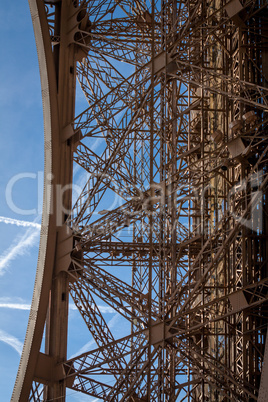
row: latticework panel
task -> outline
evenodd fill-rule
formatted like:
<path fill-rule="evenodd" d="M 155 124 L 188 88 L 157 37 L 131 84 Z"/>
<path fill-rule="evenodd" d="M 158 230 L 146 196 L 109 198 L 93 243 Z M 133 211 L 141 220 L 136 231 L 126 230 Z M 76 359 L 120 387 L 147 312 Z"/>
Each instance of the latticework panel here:
<path fill-rule="evenodd" d="M 48 37 L 55 70 L 57 109 L 52 109 L 58 119 L 58 158 L 60 167 L 55 175 L 55 185 L 64 189 L 55 194 L 56 212 L 55 258 L 51 282 L 47 284 L 49 296 L 45 353 L 37 354 L 31 380 L 40 382 L 45 400 L 65 399 L 66 388 L 106 401 L 253 401 L 258 399 L 265 348 L 267 325 L 267 194 L 268 106 L 267 6 L 264 1 L 214 0 L 209 1 L 143 0 L 66 1 L 37 1 L 45 11 Z M 94 349 L 68 359 L 68 310 L 69 294 L 96 345 Z M 120 324 L 129 334 L 120 338 L 115 336 L 99 306 L 100 302 L 120 316 Z M 40 400 L 39 388 L 32 386 L 31 400 Z M 47 363 L 50 371 L 40 368 Z"/>

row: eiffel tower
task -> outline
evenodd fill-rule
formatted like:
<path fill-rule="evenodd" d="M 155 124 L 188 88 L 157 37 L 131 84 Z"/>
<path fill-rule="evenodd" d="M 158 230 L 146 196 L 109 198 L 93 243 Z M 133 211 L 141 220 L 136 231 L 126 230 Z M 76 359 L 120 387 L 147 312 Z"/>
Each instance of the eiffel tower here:
<path fill-rule="evenodd" d="M 266 0 L 29 0 L 39 59 L 44 115 L 45 174 L 43 212 L 38 263 L 26 337 L 11 401 L 66 401 L 73 395 L 85 394 L 88 401 L 172 402 L 179 401 L 265 402 L 268 394 L 268 266 L 268 185 L 268 13 Z M 95 346 L 77 355 L 70 354 L 70 343 L 80 344 L 79 327 L 71 329 L 70 306 L 75 309 Z M 118 337 L 106 318 L 104 306 L 119 315 L 122 336 Z M 70 334 L 75 330 L 75 340 Z"/>

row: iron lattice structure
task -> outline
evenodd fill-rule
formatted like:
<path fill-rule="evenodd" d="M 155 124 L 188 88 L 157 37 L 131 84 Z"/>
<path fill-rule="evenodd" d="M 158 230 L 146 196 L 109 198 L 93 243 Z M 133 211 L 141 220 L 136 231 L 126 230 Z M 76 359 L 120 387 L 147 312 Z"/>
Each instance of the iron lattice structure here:
<path fill-rule="evenodd" d="M 268 290 L 267 251 L 267 191 L 268 57 L 267 4 L 265 0 L 90 0 L 29 0 L 39 55 L 45 124 L 45 176 L 44 205 L 39 258 L 32 305 L 23 353 L 13 394 L 12 401 L 65 400 L 66 388 L 106 401 L 266 401 L 268 368 L 267 323 Z M 68 305 L 71 296 L 98 348 L 68 359 L 67 342 Z M 125 319 L 128 335 L 116 340 L 98 306 L 100 299 Z M 72 186 L 75 182 L 73 171 L 79 167 L 88 175 L 86 185 L 73 203 Z M 76 81 L 80 84 L 88 105 L 83 111 L 76 98 Z M 118 204 L 111 209 L 106 200 L 116 199 Z M 45 327 L 45 350 L 40 348 Z"/>

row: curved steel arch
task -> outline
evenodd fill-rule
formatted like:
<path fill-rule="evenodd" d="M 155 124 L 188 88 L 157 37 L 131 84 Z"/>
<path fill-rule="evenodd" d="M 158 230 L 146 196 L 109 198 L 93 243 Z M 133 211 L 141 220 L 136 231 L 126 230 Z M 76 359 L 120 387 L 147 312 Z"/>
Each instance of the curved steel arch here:
<path fill-rule="evenodd" d="M 49 307 L 52 284 L 53 270 L 55 273 L 55 258 L 57 233 L 61 217 L 57 216 L 57 201 L 55 197 L 57 186 L 64 186 L 66 182 L 66 171 L 71 163 L 71 159 L 67 162 L 65 172 L 59 175 L 66 159 L 61 155 L 65 152 L 66 146 L 61 140 L 58 95 L 58 87 L 56 71 L 58 67 L 52 52 L 50 33 L 48 27 L 44 0 L 29 0 L 30 8 L 37 48 L 40 72 L 43 106 L 44 128 L 44 181 L 43 208 L 39 251 L 36 276 L 28 325 L 22 354 L 17 376 L 11 400 L 27 400 L 30 394 L 37 364 L 46 320 Z M 69 176 L 67 181 L 71 182 Z"/>

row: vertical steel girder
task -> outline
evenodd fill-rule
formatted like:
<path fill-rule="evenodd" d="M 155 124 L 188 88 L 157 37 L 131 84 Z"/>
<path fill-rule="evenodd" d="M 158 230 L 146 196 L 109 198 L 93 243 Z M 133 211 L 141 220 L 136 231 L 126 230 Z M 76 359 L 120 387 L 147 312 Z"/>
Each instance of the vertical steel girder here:
<path fill-rule="evenodd" d="M 267 190 L 268 186 L 268 96 L 267 3 L 263 0 L 200 0 L 196 1 L 164 0 L 29 0 L 39 57 L 44 113 L 45 139 L 45 173 L 46 181 L 38 265 L 32 305 L 24 347 L 11 401 L 66 400 L 67 389 L 106 401 L 260 401 L 265 401 L 267 388 L 268 262 Z M 71 358 L 67 355 L 69 295 L 98 348 Z M 117 340 L 100 308 L 100 302 L 119 315 L 130 334 Z M 41 352 L 43 332 L 45 336 L 45 349 Z"/>

